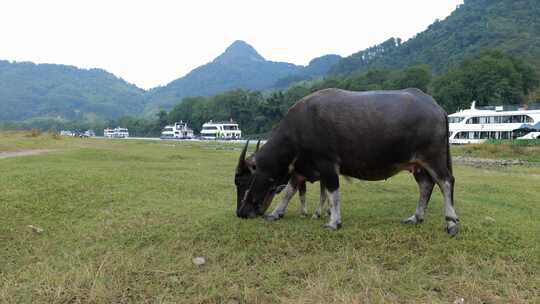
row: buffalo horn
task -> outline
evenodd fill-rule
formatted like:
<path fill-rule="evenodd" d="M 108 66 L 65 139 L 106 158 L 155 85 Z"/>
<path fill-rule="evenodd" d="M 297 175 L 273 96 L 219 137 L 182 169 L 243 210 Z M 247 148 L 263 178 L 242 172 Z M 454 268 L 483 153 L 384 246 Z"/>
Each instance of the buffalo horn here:
<path fill-rule="evenodd" d="M 258 152 L 259 148 L 259 147 L 261 140 L 259 139 L 256 146 L 255 153 Z"/>
<path fill-rule="evenodd" d="M 238 164 L 237 168 L 237 172 L 240 172 L 245 166 L 245 158 L 247 149 L 249 144 L 249 140 L 248 139 L 240 155 Z"/>

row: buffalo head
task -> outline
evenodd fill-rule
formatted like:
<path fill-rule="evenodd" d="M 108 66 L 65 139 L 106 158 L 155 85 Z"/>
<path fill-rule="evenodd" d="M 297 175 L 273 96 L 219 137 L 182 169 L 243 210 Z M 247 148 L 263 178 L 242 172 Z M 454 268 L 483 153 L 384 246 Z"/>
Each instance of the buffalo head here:
<path fill-rule="evenodd" d="M 241 152 L 235 175 L 235 183 L 237 190 L 237 206 L 236 213 L 238 217 L 245 218 L 252 218 L 263 215 L 268 208 L 276 192 L 278 182 L 267 173 L 261 170 L 257 170 L 256 161 L 256 154 L 259 148 L 259 142 L 257 146 L 255 153 L 246 158 L 246 153 L 249 142 L 248 141 Z"/>

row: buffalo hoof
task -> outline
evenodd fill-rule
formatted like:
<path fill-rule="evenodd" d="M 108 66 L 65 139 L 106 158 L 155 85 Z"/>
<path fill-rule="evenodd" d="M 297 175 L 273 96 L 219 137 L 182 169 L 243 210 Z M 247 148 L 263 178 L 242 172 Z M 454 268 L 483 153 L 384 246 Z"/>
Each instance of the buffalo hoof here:
<path fill-rule="evenodd" d="M 308 217 L 308 213 L 304 212 L 301 212 L 300 215 L 301 218 L 305 218 Z"/>
<path fill-rule="evenodd" d="M 402 220 L 401 223 L 403 224 L 412 225 L 419 224 L 423 222 L 423 219 L 419 218 L 415 215 L 414 215 L 410 217 Z"/>
<path fill-rule="evenodd" d="M 320 213 L 316 212 L 312 215 L 312 219 L 320 219 L 321 217 Z"/>
<path fill-rule="evenodd" d="M 322 227 L 326 229 L 328 229 L 334 231 L 338 230 L 342 228 L 342 224 L 340 223 L 327 223 L 329 224 L 324 224 Z"/>
<path fill-rule="evenodd" d="M 270 214 L 266 216 L 265 215 L 265 219 L 268 221 L 276 221 L 282 218 L 283 217 L 282 213 L 281 215 L 276 215 Z"/>
<path fill-rule="evenodd" d="M 446 229 L 450 237 L 453 237 L 457 235 L 459 230 L 459 226 L 455 223 L 452 223 L 452 225 L 448 225 Z"/>

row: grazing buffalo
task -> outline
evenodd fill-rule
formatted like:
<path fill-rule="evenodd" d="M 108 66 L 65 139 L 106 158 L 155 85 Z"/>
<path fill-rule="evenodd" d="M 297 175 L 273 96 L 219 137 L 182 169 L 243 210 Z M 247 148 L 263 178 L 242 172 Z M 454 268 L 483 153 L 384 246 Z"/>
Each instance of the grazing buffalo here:
<path fill-rule="evenodd" d="M 320 180 L 326 190 L 330 205 L 330 220 L 324 227 L 334 230 L 341 228 L 339 174 L 365 180 L 385 180 L 403 170 L 412 172 L 419 186 L 420 196 L 415 214 L 403 222 L 414 224 L 422 222 L 434 185 L 438 185 L 443 194 L 446 225 L 447 232 L 452 236 L 458 234 L 458 219 L 453 207 L 453 192 L 454 184 L 449 147 L 447 114 L 430 96 L 417 89 L 391 91 L 353 92 L 336 89 L 323 89 L 302 99 L 291 107 L 266 144 L 248 159 L 244 158 L 247 146 L 242 151 L 236 171 L 235 182 L 237 189 L 237 217 L 248 218 L 263 215 L 268 208 L 278 188 L 294 174 L 303 176 L 309 181 Z"/>

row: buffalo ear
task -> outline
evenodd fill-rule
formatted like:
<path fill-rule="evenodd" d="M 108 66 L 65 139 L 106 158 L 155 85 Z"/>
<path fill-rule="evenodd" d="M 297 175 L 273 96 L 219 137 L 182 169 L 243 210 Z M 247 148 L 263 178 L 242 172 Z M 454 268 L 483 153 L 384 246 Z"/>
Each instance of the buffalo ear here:
<path fill-rule="evenodd" d="M 238 163 L 236 170 L 236 173 L 239 173 L 243 171 L 247 168 L 247 166 L 245 158 L 247 149 L 249 144 L 249 140 L 248 139 L 240 155 Z"/>

